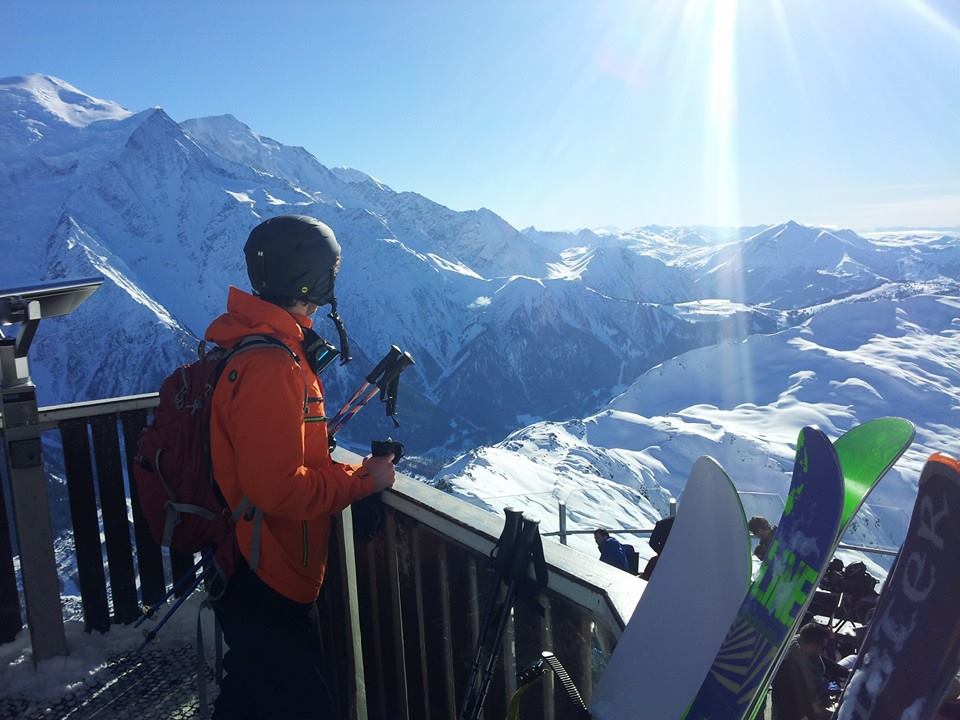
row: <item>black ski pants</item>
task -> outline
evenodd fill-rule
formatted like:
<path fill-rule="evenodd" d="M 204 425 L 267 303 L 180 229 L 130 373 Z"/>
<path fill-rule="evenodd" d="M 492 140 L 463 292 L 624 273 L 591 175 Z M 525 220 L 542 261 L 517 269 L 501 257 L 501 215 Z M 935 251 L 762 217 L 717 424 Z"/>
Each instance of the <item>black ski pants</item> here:
<path fill-rule="evenodd" d="M 224 677 L 214 707 L 213 720 L 333 720 L 339 717 L 330 676 L 325 669 L 317 603 L 302 604 L 292 601 L 273 590 L 242 562 L 224 594 L 213 606 L 229 648 L 224 657 Z"/>

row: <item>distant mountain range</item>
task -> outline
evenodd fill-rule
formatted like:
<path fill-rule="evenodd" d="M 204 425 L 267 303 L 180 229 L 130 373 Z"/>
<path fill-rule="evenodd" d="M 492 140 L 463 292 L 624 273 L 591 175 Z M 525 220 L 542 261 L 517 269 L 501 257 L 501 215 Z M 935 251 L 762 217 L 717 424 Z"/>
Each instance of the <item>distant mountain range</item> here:
<path fill-rule="evenodd" d="M 327 376 L 330 397 L 345 397 L 392 342 L 411 351 L 417 361 L 401 389 L 404 430 L 413 452 L 441 455 L 502 437 L 527 418 L 561 417 L 598 407 L 643 370 L 683 350 L 714 341 L 727 331 L 711 318 L 681 319 L 659 303 L 683 299 L 690 284 L 677 268 L 613 243 L 570 258 L 517 230 L 488 209 L 458 213 L 414 193 L 397 191 L 355 169 L 328 169 L 302 148 L 288 147 L 260 135 L 230 115 L 176 122 L 158 107 L 133 113 L 111 102 L 99 100 L 57 78 L 37 75 L 0 80 L 0 223 L 5 261 L 0 268 L 0 286 L 14 286 L 67 277 L 103 275 L 108 283 L 70 319 L 45 324 L 35 345 L 33 365 L 42 401 L 50 403 L 151 391 L 174 365 L 188 358 L 209 321 L 223 310 L 227 285 L 247 286 L 240 249 L 250 229 L 267 216 L 306 212 L 333 226 L 345 250 L 338 298 L 354 343 L 356 362 Z M 346 437 L 357 442 L 386 429 L 385 420 L 369 410 Z M 770 330 L 776 324 L 767 312 L 746 310 L 748 330 Z"/>
<path fill-rule="evenodd" d="M 43 323 L 30 358 L 43 404 L 153 391 L 172 368 L 190 357 L 208 322 L 223 311 L 228 285 L 247 286 L 241 250 L 249 230 L 266 217 L 290 213 L 311 214 L 332 226 L 345 249 L 337 296 L 354 346 L 355 362 L 325 375 L 329 398 L 345 398 L 392 343 L 412 352 L 417 362 L 400 383 L 400 434 L 426 475 L 464 451 L 472 451 L 438 475 L 438 482 L 475 498 L 485 494 L 470 482 L 482 465 L 506 477 L 531 458 L 551 475 L 518 485 L 547 497 L 574 482 L 586 494 L 610 492 L 631 523 L 660 513 L 699 451 L 740 462 L 721 450 L 727 445 L 750 448 L 743 466 L 727 468 L 752 484 L 781 484 L 787 445 L 803 421 L 818 420 L 838 431 L 876 414 L 905 414 L 927 430 L 931 449 L 956 392 L 956 366 L 940 344 L 957 330 L 949 321 L 930 325 L 922 312 L 951 313 L 960 269 L 960 242 L 954 235 L 927 231 L 887 231 L 863 235 L 790 223 L 746 228 L 664 227 L 563 231 L 517 230 L 489 209 L 454 211 L 413 192 L 400 192 L 356 169 L 326 167 L 304 148 L 284 145 L 257 133 L 232 115 L 174 121 L 159 107 L 135 112 L 93 97 L 57 78 L 33 75 L 0 79 L 0 288 L 95 274 L 106 278 L 104 286 L 71 317 Z M 367 409 L 341 439 L 361 452 L 370 438 L 394 432 L 378 409 Z M 885 365 L 867 354 L 875 311 L 893 319 L 875 332 L 887 339 Z M 897 405 L 923 377 L 937 403 Z M 817 343 L 827 325 L 862 341 L 851 347 Z M 925 342 L 934 353 L 930 369 L 909 380 L 900 364 L 917 365 Z M 664 452 L 665 441 L 688 432 L 699 437 L 681 452 Z M 598 426 L 639 437 L 617 446 Z M 798 393 L 817 412 L 791 412 Z M 869 365 L 883 377 L 860 378 L 850 370 Z M 332 326 L 318 313 L 318 330 L 332 335 Z M 820 372 L 807 367 L 815 356 L 825 364 Z M 884 377 L 903 382 L 886 390 Z M 581 519 L 601 522 L 592 510 Z"/>

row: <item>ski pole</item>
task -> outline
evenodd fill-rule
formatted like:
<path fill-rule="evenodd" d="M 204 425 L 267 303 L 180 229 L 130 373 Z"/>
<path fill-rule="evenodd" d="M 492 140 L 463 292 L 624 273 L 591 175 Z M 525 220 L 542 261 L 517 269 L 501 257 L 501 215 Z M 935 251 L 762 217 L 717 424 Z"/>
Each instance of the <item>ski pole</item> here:
<path fill-rule="evenodd" d="M 461 718 L 466 714 L 469 704 L 472 700 L 470 696 L 478 678 L 482 661 L 483 650 L 487 646 L 489 633 L 498 603 L 497 599 L 500 593 L 500 583 L 506 579 L 506 567 L 515 548 L 523 511 L 510 507 L 504 509 L 505 523 L 499 539 L 491 553 L 496 570 L 496 574 L 480 628 L 477 648 L 474 657 L 469 678 L 466 685 L 467 691 L 462 705 Z"/>
<path fill-rule="evenodd" d="M 369 386 L 375 384 L 379 376 L 383 373 L 387 366 L 395 363 L 402 351 L 394 344 L 388 352 L 365 378 L 365 382 L 356 390 L 354 394 L 344 405 L 338 413 L 338 416 L 345 411 L 347 407 L 354 403 Z"/>
<path fill-rule="evenodd" d="M 496 663 L 500 655 L 502 647 L 503 637 L 519 585 L 526 578 L 530 562 L 530 556 L 534 540 L 539 530 L 539 520 L 526 515 L 522 517 L 523 525 L 510 572 L 510 582 L 507 589 L 507 593 L 495 636 L 493 645 L 477 697 L 476 709 L 469 720 L 478 718 L 493 678 Z"/>
<path fill-rule="evenodd" d="M 494 672 L 495 666 L 500 654 L 504 633 L 519 585 L 527 576 L 534 539 L 538 535 L 539 521 L 529 516 L 521 516 L 521 526 L 514 549 L 508 561 L 504 561 L 502 565 L 509 563 L 508 575 L 503 579 L 509 579 L 506 592 L 498 613 L 497 622 L 479 687 L 468 686 L 459 720 L 477 720 L 482 709 Z"/>
<path fill-rule="evenodd" d="M 158 633 L 183 603 L 196 589 L 205 578 L 209 567 L 204 572 L 197 576 L 184 594 L 180 596 L 154 628 L 148 632 L 145 632 L 145 638 L 143 643 L 138 650 L 138 652 L 142 651 L 151 641 L 155 639 Z"/>
<path fill-rule="evenodd" d="M 159 601 L 152 605 L 143 607 L 141 616 L 134 624 L 134 628 L 138 627 L 146 620 L 156 614 L 157 610 L 169 600 L 173 596 L 182 590 L 192 581 L 197 571 L 203 568 L 210 559 L 210 555 L 203 555 L 199 561 L 193 567 L 191 573 L 186 573 L 173 584 L 173 585 Z"/>
<path fill-rule="evenodd" d="M 401 351 L 397 346 L 392 346 L 391 351 L 387 354 L 367 377 L 365 381 L 337 413 L 328 425 L 328 434 L 332 436 L 339 432 L 348 421 L 364 406 L 379 393 L 386 402 L 389 394 L 393 399 L 388 407 L 388 411 L 395 411 L 396 401 L 396 388 L 389 393 L 392 384 L 396 382 L 401 372 L 415 363 L 409 353 Z"/>
<path fill-rule="evenodd" d="M 353 397 L 344 405 L 331 422 L 331 434 L 335 434 L 351 418 L 379 392 L 383 398 L 389 385 L 397 378 L 402 371 L 414 363 L 409 353 L 402 352 L 397 346 L 392 346 L 390 351 L 366 378 L 366 382 L 355 392 Z M 361 398 L 365 391 L 367 396 Z"/>

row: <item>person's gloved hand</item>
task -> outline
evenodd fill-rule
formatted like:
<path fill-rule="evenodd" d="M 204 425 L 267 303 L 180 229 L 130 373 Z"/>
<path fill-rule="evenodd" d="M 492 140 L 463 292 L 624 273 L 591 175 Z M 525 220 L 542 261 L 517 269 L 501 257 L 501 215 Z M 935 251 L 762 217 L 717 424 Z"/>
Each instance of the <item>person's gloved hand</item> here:
<path fill-rule="evenodd" d="M 395 467 L 392 462 L 393 458 L 393 454 L 382 456 L 367 456 L 361 463 L 373 480 L 375 492 L 379 492 L 393 486 L 395 479 Z"/>

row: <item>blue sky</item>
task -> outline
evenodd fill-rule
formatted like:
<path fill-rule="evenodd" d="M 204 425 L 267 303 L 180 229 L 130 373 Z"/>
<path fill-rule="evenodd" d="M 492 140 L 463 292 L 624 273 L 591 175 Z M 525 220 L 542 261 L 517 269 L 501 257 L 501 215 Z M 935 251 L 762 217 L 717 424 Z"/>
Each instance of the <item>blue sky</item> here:
<path fill-rule="evenodd" d="M 358 167 L 400 190 L 414 190 L 457 210 L 489 207 L 518 227 L 534 224 L 544 229 L 653 224 L 753 224 L 786 221 L 855 227 L 960 225 L 960 3 L 953 0 L 732 0 L 440 2 L 215 2 L 31 3 L 0 0 L 0 77 L 37 72 L 58 76 L 94 96 L 115 100 L 133 111 L 160 105 L 176 120 L 230 112 L 262 135 L 309 149 L 323 164 Z"/>

